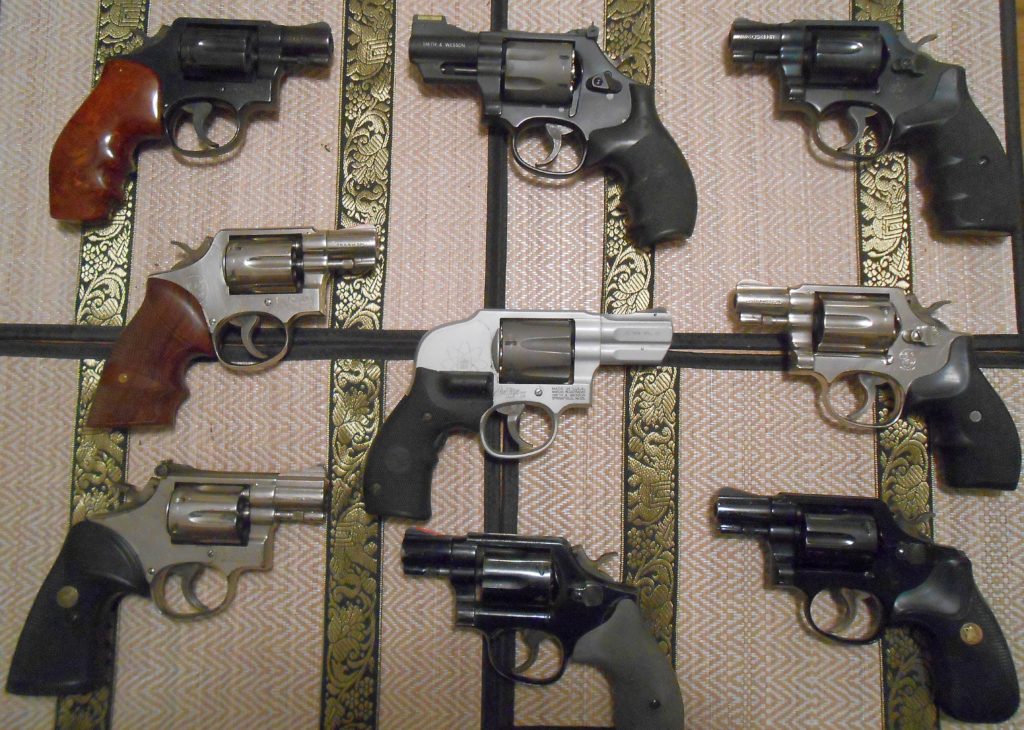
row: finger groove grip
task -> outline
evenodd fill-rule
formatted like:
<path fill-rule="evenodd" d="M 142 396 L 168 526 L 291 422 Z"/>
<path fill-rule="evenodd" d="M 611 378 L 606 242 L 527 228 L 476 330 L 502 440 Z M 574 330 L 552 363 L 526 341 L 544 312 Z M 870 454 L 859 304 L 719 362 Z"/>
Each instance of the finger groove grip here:
<path fill-rule="evenodd" d="M 597 164 L 608 167 L 622 179 L 623 201 L 629 213 L 628 228 L 636 243 L 645 247 L 690 236 L 694 228 L 697 211 L 697 197 L 693 176 L 681 151 L 658 117 L 652 87 L 631 83 L 628 88 L 633 102 L 630 117 L 620 126 L 595 131 L 591 136 L 587 159 L 587 165 Z"/>
<path fill-rule="evenodd" d="M 930 666 L 934 682 L 936 704 L 953 718 L 964 721 L 993 723 L 1005 721 L 1015 713 L 1019 704 L 1019 689 L 1016 672 L 1010 650 L 997 621 L 975 584 L 970 561 L 961 554 L 953 554 L 936 564 L 928 578 L 919 586 L 899 596 L 894 605 L 893 622 L 907 622 L 921 627 L 929 644 Z"/>
<path fill-rule="evenodd" d="M 107 218 L 112 208 L 123 200 L 125 180 L 134 169 L 134 155 L 137 145 L 145 140 L 163 136 L 161 90 L 160 82 L 155 72 L 143 64 L 123 59 L 115 59 L 107 63 L 94 89 L 64 127 L 52 150 L 49 166 L 50 213 L 54 219 L 84 222 L 100 221 Z"/>
<path fill-rule="evenodd" d="M 442 372 L 417 367 L 411 388 L 384 422 L 370 450 L 364 478 L 366 507 L 371 514 L 426 520 L 431 516 L 430 487 L 439 452 L 449 435 L 457 430 L 478 431 L 481 418 L 493 402 L 491 373 L 460 372 Z"/>
<path fill-rule="evenodd" d="M 214 357 L 213 343 L 200 304 L 189 292 L 173 282 L 151 277 L 147 282 L 144 301 L 118 340 L 104 366 L 87 421 L 87 426 L 105 428 L 127 428 L 135 426 L 172 424 L 179 406 L 189 393 L 185 384 L 185 372 L 190 362 L 199 357 Z"/>
<path fill-rule="evenodd" d="M 112 680 L 113 654 L 113 626 L 119 601 L 126 594 L 148 595 L 148 585 L 138 558 L 129 544 L 117 533 L 97 523 L 84 521 L 72 527 L 58 556 L 34 601 L 15 650 L 6 686 L 8 693 L 27 695 L 66 695 L 92 691 Z"/>
<path fill-rule="evenodd" d="M 935 450 L 946 482 L 952 487 L 1012 490 L 1017 488 L 1021 467 L 1021 446 L 1017 428 L 1005 404 L 977 366 L 970 337 L 960 337 L 951 344 L 948 364 L 939 371 L 914 383 L 908 395 L 908 408 L 921 412 L 927 419 L 931 443 Z"/>

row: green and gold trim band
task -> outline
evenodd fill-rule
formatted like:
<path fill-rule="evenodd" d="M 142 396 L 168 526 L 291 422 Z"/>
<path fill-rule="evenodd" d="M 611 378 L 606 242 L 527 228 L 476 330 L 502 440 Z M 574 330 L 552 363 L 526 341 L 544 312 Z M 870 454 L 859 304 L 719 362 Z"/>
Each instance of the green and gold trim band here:
<path fill-rule="evenodd" d="M 78 289 L 76 297 L 75 324 L 123 326 L 126 320 L 135 209 L 135 178 L 131 176 L 125 191 L 125 201 L 107 225 L 83 225 L 81 240 Z M 95 392 L 103 365 L 103 360 L 81 360 L 79 364 L 70 497 L 70 522 L 74 524 L 91 515 L 109 511 L 121 505 L 123 496 L 117 485 L 125 481 L 128 441 L 124 430 L 86 429 L 84 422 Z M 96 38 L 91 81 L 96 84 L 106 59 L 129 51 L 140 45 L 145 36 L 149 5 L 148 0 L 101 0 L 98 5 Z M 110 728 L 113 687 L 109 683 L 92 693 L 59 697 L 56 704 L 55 728 L 60 729 Z M 108 675 L 112 681 L 114 668 L 111 664 Z M 114 634 L 117 626 L 112 622 L 109 631 Z"/>
<path fill-rule="evenodd" d="M 322 728 L 375 728 L 378 707 L 380 566 L 382 522 L 365 511 L 362 482 L 367 453 L 380 424 L 383 399 L 383 362 L 370 360 L 335 360 L 331 362 L 328 466 L 332 492 L 327 531 L 327 558 L 321 720 Z M 342 63 L 339 147 L 338 225 L 344 227 L 362 223 L 376 226 L 380 246 L 376 270 L 367 276 L 336 280 L 331 326 L 380 330 L 382 323 L 390 189 L 391 140 L 393 104 L 395 0 L 350 0 L 346 6 Z"/>
<path fill-rule="evenodd" d="M 677 590 L 678 444 L 677 413 L 679 374 L 676 368 L 627 368 L 624 403 L 623 580 L 639 589 L 641 609 L 662 649 L 675 660 L 675 602 Z M 624 215 L 620 205 L 621 185 L 606 179 L 604 196 L 606 201 L 602 307 L 608 314 L 637 312 L 652 307 L 654 287 L 653 252 L 637 248 L 626 234 Z M 605 52 L 619 63 L 619 70 L 639 83 L 652 84 L 654 72 L 654 0 L 625 3 L 608 0 L 605 7 Z"/>
<path fill-rule="evenodd" d="M 908 160 L 904 153 L 888 153 L 872 161 L 858 163 L 856 189 L 857 227 L 861 285 L 898 287 L 910 292 L 912 281 Z M 930 514 L 932 498 L 927 433 L 922 419 L 904 417 L 891 426 L 878 432 L 875 442 L 877 492 L 903 524 L 917 525 L 926 534 L 931 533 Z M 933 702 L 920 641 L 915 640 L 915 632 L 904 629 L 889 629 L 883 634 L 881 646 L 882 702 L 885 728 L 933 728 L 938 726 L 938 714 Z M 898 31 L 903 29 L 903 2 L 896 0 L 853 0 L 851 11 L 853 20 L 890 22 Z M 869 134 L 862 143 L 860 152 L 865 155 L 877 150 L 878 139 Z M 889 402 L 879 399 L 876 417 L 886 419 Z"/>

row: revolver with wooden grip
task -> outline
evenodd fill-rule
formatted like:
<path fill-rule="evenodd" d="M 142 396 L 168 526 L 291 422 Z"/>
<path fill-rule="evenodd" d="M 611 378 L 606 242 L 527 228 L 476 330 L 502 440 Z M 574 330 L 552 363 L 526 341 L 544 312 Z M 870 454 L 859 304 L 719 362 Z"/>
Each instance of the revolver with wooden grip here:
<path fill-rule="evenodd" d="M 145 140 L 167 138 L 180 154 L 195 157 L 225 155 L 241 143 L 252 113 L 277 109 L 279 85 L 285 73 L 330 65 L 333 43 L 330 27 L 322 22 L 299 26 L 284 26 L 265 21 L 178 18 L 132 52 L 108 58 L 95 88 L 65 126 L 52 149 L 49 167 L 50 216 L 60 220 L 91 222 L 106 220 L 123 198 L 126 178 L 134 168 L 134 150 Z M 230 137 L 216 142 L 212 137 L 222 137 L 213 126 L 220 119 L 230 130 Z M 187 121 L 193 126 L 195 141 L 183 141 L 179 135 Z"/>
<path fill-rule="evenodd" d="M 561 413 L 570 408 L 587 407 L 591 401 L 593 376 L 600 365 L 657 365 L 663 361 L 673 336 L 671 317 L 662 309 L 629 314 L 606 315 L 569 311 L 519 310 L 484 310 L 467 319 L 433 329 L 422 338 L 415 354 L 415 373 L 412 386 L 383 424 L 368 454 L 364 479 L 366 508 L 370 513 L 424 520 L 431 516 L 430 487 L 439 452 L 451 432 L 459 431 L 478 432 L 483 450 L 493 459 L 518 460 L 541 454 L 555 441 Z M 528 410 L 543 417 L 548 427 L 545 441 L 539 445 L 530 444 L 521 432 L 521 419 Z M 492 439 L 486 426 L 491 416 L 503 416 L 512 443 L 507 451 L 500 435 Z"/>
<path fill-rule="evenodd" d="M 585 168 L 608 168 L 621 179 L 629 229 L 636 242 L 645 247 L 690 236 L 697 214 L 697 197 L 693 178 L 685 158 L 656 113 L 653 87 L 632 81 L 617 69 L 597 44 L 598 30 L 594 26 L 561 34 L 510 31 L 471 33 L 448 24 L 443 16 L 415 15 L 409 45 L 409 55 L 428 84 L 476 84 L 482 96 L 484 120 L 512 129 L 512 155 L 518 164 L 540 177 L 565 178 Z M 535 131 L 546 137 L 550 150 L 543 159 L 528 160 L 529 140 Z M 582 148 L 576 165 L 563 170 L 555 165 L 565 148 L 564 139 Z"/>
<path fill-rule="evenodd" d="M 925 309 L 915 297 L 898 288 L 806 285 L 790 289 L 747 281 L 737 284 L 732 302 L 741 322 L 784 332 L 790 343 L 790 363 L 794 373 L 814 376 L 821 383 L 823 409 L 837 421 L 856 428 L 887 428 L 908 411 L 926 416 L 931 443 L 938 453 L 947 484 L 956 488 L 1016 489 L 1021 470 L 1021 446 L 1018 431 L 1006 406 L 977 365 L 970 335 L 953 331 L 933 315 L 943 301 Z M 835 409 L 830 396 L 833 385 L 843 380 L 861 391 L 861 407 L 846 416 Z M 882 386 L 892 395 L 885 416 L 875 422 L 876 393 Z"/>
<path fill-rule="evenodd" d="M 7 678 L 7 692 L 28 695 L 66 695 L 92 691 L 110 680 L 111 630 L 121 598 L 130 594 L 151 598 L 163 614 L 176 619 L 208 618 L 224 611 L 235 598 L 237 582 L 242 572 L 271 569 L 273 537 L 279 523 L 322 523 L 328 502 L 327 481 L 322 467 L 295 473 L 205 471 L 164 461 L 142 491 L 129 489 L 124 509 L 90 517 L 72 526 L 60 552 L 35 599 L 21 633 Z M 208 605 L 209 598 L 200 595 L 199 581 L 208 571 L 224 579 L 224 589 L 218 605 Z M 168 599 L 166 582 L 172 578 L 180 579 L 183 608 Z"/>
<path fill-rule="evenodd" d="M 456 595 L 455 624 L 483 632 L 489 661 L 496 672 L 508 680 L 537 685 L 551 684 L 561 678 L 569 661 L 595 666 L 606 675 L 612 687 L 614 726 L 620 730 L 677 730 L 683 727 L 683 705 L 678 681 L 671 664 L 645 625 L 638 606 L 637 588 L 613 580 L 579 547 L 573 547 L 563 538 L 475 532 L 461 538 L 413 528 L 406 531 L 402 546 L 402 566 L 406 575 L 447 577 Z M 506 661 L 497 645 L 504 635 L 520 635 L 527 651 L 521 662 Z M 558 666 L 546 667 L 543 659 L 538 663 L 544 642 L 551 642 L 558 652 Z"/>
<path fill-rule="evenodd" d="M 880 499 L 823 495 L 785 494 L 765 498 L 727 487 L 718 493 L 714 513 L 722 533 L 765 539 L 769 550 L 769 578 L 771 585 L 795 588 L 805 595 L 804 615 L 811 628 L 829 639 L 854 644 L 873 642 L 890 626 L 914 626 L 927 645 L 936 704 L 953 718 L 969 722 L 999 723 L 1014 715 L 1019 703 L 1018 681 L 1010 649 L 998 623 L 975 583 L 971 562 L 962 551 L 911 534 L 899 524 L 886 504 Z M 857 611 L 862 604 L 869 612 Z"/>
<path fill-rule="evenodd" d="M 149 276 L 144 301 L 124 330 L 105 363 L 86 424 L 90 427 L 115 428 L 170 424 L 188 392 L 184 380 L 185 371 L 194 358 L 215 357 L 226 367 L 242 371 L 258 371 L 275 365 L 289 352 L 294 322 L 301 317 L 326 313 L 330 295 L 328 283 L 336 275 L 359 275 L 375 266 L 377 246 L 375 229 L 371 226 L 357 226 L 345 229 L 320 231 L 307 228 L 256 229 L 224 229 L 195 250 L 184 247 L 186 258 L 170 270 Z M 252 361 L 238 362 L 227 359 L 223 347 L 226 335 L 237 330 Z"/>
<path fill-rule="evenodd" d="M 995 132 L 970 98 L 964 67 L 938 62 L 920 50 L 926 38 L 915 44 L 888 23 L 821 20 L 804 20 L 781 24 L 769 24 L 740 19 L 734 22 L 727 42 L 734 64 L 770 64 L 778 68 L 781 109 L 803 112 L 809 118 L 817 146 L 832 157 L 869 161 L 895 148 L 924 156 L 925 174 L 932 188 L 931 211 L 942 233 L 999 234 L 1015 232 L 1020 220 L 1020 191 L 1010 161 Z M 853 130 L 848 143 L 836 147 L 824 141 L 819 130 L 821 120 L 835 117 L 844 118 Z M 874 139 L 865 136 L 871 126 L 877 133 Z"/>

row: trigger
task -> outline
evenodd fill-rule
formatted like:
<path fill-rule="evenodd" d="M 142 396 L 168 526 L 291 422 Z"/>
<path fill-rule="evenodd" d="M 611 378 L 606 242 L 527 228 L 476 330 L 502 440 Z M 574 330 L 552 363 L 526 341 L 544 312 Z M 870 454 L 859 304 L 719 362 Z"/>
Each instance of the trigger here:
<path fill-rule="evenodd" d="M 252 337 L 256 332 L 260 323 L 260 318 L 256 315 L 246 315 L 240 318 L 239 323 L 243 344 L 248 352 L 254 357 L 264 361 L 270 358 L 257 347 Z"/>
<path fill-rule="evenodd" d="M 181 582 L 182 593 L 188 604 L 198 611 L 205 613 L 212 610 L 200 600 L 195 590 L 199 579 L 205 570 L 204 565 L 197 563 L 187 563 L 174 566 L 169 570 L 169 575 L 177 575 Z"/>
<path fill-rule="evenodd" d="M 213 105 L 205 101 L 198 101 L 186 105 L 185 109 L 190 115 L 192 119 L 192 123 L 200 143 L 206 149 L 216 149 L 221 146 L 208 137 L 209 125 L 209 118 L 213 111 Z"/>
<path fill-rule="evenodd" d="M 522 404 L 514 404 L 507 407 L 503 407 L 501 411 L 506 417 L 507 427 L 510 435 L 520 449 L 530 449 L 534 447 L 522 437 L 520 430 L 521 420 L 526 407 Z"/>
<path fill-rule="evenodd" d="M 563 140 L 565 133 L 564 128 L 559 125 L 551 123 L 545 123 L 545 128 L 551 148 L 549 155 L 544 159 L 537 163 L 537 167 L 545 167 L 551 165 L 557 158 L 562 148 Z"/>
<path fill-rule="evenodd" d="M 839 148 L 840 151 L 850 154 L 856 154 L 858 146 L 862 140 L 868 129 L 868 119 L 876 115 L 876 111 L 868 107 L 860 106 L 851 106 L 846 111 L 846 118 L 853 125 L 855 129 L 852 139 L 847 143 Z"/>
<path fill-rule="evenodd" d="M 864 391 L 864 401 L 860 408 L 846 416 L 848 420 L 860 423 L 862 418 L 874 408 L 877 397 L 878 384 L 884 382 L 881 378 L 869 373 L 859 373 L 858 380 Z"/>
<path fill-rule="evenodd" d="M 852 624 L 856 617 L 857 613 L 857 600 L 851 601 L 847 589 L 843 588 L 829 588 L 830 595 L 837 606 L 839 614 L 833 624 L 827 632 L 831 634 L 841 634 Z"/>
<path fill-rule="evenodd" d="M 524 661 L 515 668 L 516 673 L 522 675 L 532 667 L 539 655 L 539 647 L 546 637 L 543 632 L 533 629 L 524 629 L 521 633 L 524 642 L 527 648 L 528 653 Z"/>

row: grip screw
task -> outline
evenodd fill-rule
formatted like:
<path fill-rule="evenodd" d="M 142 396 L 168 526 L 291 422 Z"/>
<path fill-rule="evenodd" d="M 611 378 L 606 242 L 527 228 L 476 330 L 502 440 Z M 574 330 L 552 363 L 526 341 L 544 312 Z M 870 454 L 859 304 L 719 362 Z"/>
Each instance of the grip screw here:
<path fill-rule="evenodd" d="M 985 636 L 982 629 L 977 623 L 969 622 L 962 625 L 959 632 L 961 640 L 966 644 L 972 646 L 979 644 Z"/>
<path fill-rule="evenodd" d="M 655 710 L 659 709 L 661 705 L 660 701 L 656 698 L 650 700 L 648 704 L 651 710 Z"/>
<path fill-rule="evenodd" d="M 119 374 L 117 379 L 120 384 L 124 384 L 128 382 L 129 377 L 127 373 L 123 373 Z"/>
<path fill-rule="evenodd" d="M 79 592 L 73 585 L 65 585 L 56 593 L 56 603 L 62 608 L 69 609 L 75 606 L 79 599 Z"/>

